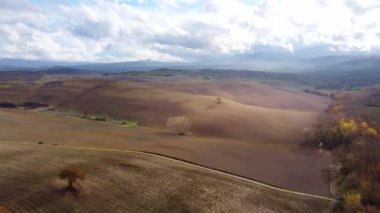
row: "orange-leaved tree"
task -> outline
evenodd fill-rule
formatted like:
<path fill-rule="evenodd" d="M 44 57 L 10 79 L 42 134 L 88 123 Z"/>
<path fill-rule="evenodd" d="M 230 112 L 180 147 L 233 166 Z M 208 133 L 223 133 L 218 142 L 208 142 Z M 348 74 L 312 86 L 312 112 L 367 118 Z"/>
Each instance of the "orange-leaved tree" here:
<path fill-rule="evenodd" d="M 0 213 L 8 213 L 7 209 L 3 206 L 0 205 Z"/>
<path fill-rule="evenodd" d="M 85 178 L 85 173 L 78 167 L 67 167 L 69 168 L 62 169 L 59 174 L 59 178 L 62 179 L 67 179 L 69 187 L 68 185 L 68 187 L 71 191 L 72 190 L 74 189 L 73 184 L 74 183 L 78 180 L 76 179 L 84 180 Z"/>

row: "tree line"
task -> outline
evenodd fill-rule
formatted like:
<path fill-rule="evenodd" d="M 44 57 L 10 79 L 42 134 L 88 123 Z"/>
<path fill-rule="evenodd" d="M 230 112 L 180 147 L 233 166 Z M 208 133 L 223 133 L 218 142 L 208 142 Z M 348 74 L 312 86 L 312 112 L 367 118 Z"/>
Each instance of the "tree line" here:
<path fill-rule="evenodd" d="M 380 143 L 377 126 L 380 121 L 379 116 L 368 116 L 369 109 L 363 97 L 370 97 L 347 92 L 345 93 L 339 92 L 334 95 L 335 101 L 330 107 L 326 115 L 308 134 L 305 141 L 305 145 L 332 153 L 333 159 L 333 165 L 330 172 L 333 180 L 336 186 L 336 194 L 338 201 L 334 208 L 335 212 L 380 212 Z"/>

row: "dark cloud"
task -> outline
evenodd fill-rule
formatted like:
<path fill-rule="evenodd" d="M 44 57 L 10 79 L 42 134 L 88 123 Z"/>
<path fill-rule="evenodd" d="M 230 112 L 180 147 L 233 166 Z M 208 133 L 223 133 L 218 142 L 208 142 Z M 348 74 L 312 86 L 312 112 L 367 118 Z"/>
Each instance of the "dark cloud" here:
<path fill-rule="evenodd" d="M 174 46 L 179 46 L 191 49 L 204 49 L 209 47 L 209 43 L 207 39 L 201 40 L 203 39 L 193 37 L 190 35 L 185 36 L 183 35 L 176 35 L 166 34 L 164 35 L 158 35 L 154 36 L 153 42 L 165 45 Z"/>
<path fill-rule="evenodd" d="M 365 34 L 363 33 L 355 33 L 354 36 L 355 39 L 359 40 L 363 40 L 365 38 Z"/>
<path fill-rule="evenodd" d="M 168 32 L 164 34 L 158 34 L 153 36 L 152 42 L 164 45 L 173 46 L 177 46 L 186 48 L 191 49 L 208 49 L 212 48 L 214 39 L 215 37 L 221 35 L 219 34 L 227 33 L 227 31 L 219 27 L 204 23 L 200 22 L 190 22 L 182 25 L 181 28 L 185 31 L 181 34 L 172 32 Z"/>
<path fill-rule="evenodd" d="M 22 0 L 17 0 L 19 1 L 13 0 L 1 0 L 0 3 L 0 9 L 3 10 L 20 11 L 25 11 L 29 10 L 34 11 L 38 11 L 38 7 L 37 7 L 30 3 L 30 1 Z"/>
<path fill-rule="evenodd" d="M 378 8 L 380 8 L 380 3 L 377 4 L 373 6 L 369 7 L 362 7 L 357 1 L 353 0 L 346 0 L 346 5 L 355 13 L 360 15 L 364 14 L 369 11 Z"/>
<path fill-rule="evenodd" d="M 335 36 L 332 36 L 333 41 L 340 42 L 346 42 L 347 40 L 348 39 L 344 36 L 339 35 Z"/>
<path fill-rule="evenodd" d="M 378 27 L 378 24 L 374 22 L 373 22 L 369 24 L 368 24 L 365 26 L 367 30 L 374 29 Z"/>
<path fill-rule="evenodd" d="M 80 24 L 75 25 L 71 30 L 74 35 L 76 35 L 93 39 L 101 39 L 107 37 L 112 36 L 112 34 L 109 23 L 103 22 L 87 21 Z"/>

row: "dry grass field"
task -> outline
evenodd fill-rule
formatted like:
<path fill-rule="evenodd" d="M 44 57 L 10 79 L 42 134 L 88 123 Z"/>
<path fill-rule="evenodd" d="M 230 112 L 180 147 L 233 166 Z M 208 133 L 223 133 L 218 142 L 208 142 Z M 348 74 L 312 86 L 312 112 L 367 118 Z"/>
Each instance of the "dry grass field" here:
<path fill-rule="evenodd" d="M 79 150 L 46 144 L 39 145 L 2 142 L 0 146 L 0 203 L 12 212 L 153 212 L 293 212 L 328 212 L 331 206 L 331 202 L 278 192 L 228 177 L 210 173 L 161 159 L 134 154 L 113 152 L 112 154 L 105 151 Z M 57 178 L 58 171 L 68 165 L 80 166 L 86 173 L 85 181 L 81 181 L 75 186 L 81 190 L 75 193 L 64 190 L 67 183 Z"/>
<path fill-rule="evenodd" d="M 328 167 L 326 156 L 322 153 L 301 151 L 296 146 L 280 144 L 262 143 L 253 140 L 249 141 L 230 139 L 209 138 L 197 136 L 180 136 L 163 130 L 139 127 L 140 128 L 125 128 L 118 123 L 91 121 L 83 119 L 57 115 L 56 113 L 39 113 L 31 111 L 15 110 L 0 110 L 0 140 L 37 143 L 39 140 L 49 144 L 71 145 L 76 146 L 126 149 L 147 151 L 167 155 L 228 172 L 255 179 L 282 187 L 304 192 L 329 196 L 329 184 L 322 174 Z"/>

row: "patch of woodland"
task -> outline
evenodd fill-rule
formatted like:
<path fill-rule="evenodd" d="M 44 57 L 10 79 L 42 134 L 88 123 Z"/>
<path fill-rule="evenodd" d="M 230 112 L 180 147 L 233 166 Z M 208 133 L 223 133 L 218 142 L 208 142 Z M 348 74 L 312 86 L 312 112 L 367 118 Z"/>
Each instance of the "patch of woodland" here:
<path fill-rule="evenodd" d="M 367 93 L 362 93 L 358 96 L 347 92 L 340 92 L 335 94 L 336 100 L 330 107 L 326 115 L 313 129 L 308 131 L 306 139 L 303 145 L 320 149 L 332 153 L 333 159 L 330 172 L 331 178 L 335 184 L 338 201 L 334 209 L 337 212 L 380 212 L 380 139 L 378 133 L 379 116 L 372 116 L 371 109 L 367 107 L 367 102 L 372 96 L 372 91 L 367 91 Z"/>

